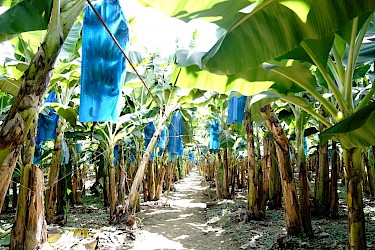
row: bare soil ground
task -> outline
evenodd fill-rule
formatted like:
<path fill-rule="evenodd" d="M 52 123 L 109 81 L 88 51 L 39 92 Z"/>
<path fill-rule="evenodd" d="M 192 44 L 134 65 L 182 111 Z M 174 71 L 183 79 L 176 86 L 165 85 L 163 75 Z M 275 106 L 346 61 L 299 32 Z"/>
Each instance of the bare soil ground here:
<path fill-rule="evenodd" d="M 69 209 L 67 226 L 61 227 L 54 225 L 48 226 L 48 234 L 49 243 L 45 244 L 41 249 L 137 249 L 141 250 L 154 249 L 292 249 L 348 249 L 346 208 L 345 203 L 345 193 L 342 186 L 339 194 L 340 200 L 340 218 L 335 220 L 318 217 L 313 217 L 314 238 L 303 237 L 290 237 L 286 235 L 282 210 L 267 210 L 265 219 L 261 221 L 255 221 L 245 222 L 244 217 L 246 209 L 246 198 L 244 190 L 237 190 L 235 200 L 224 200 L 213 202 L 210 198 L 214 197 L 214 188 L 207 188 L 198 172 L 198 169 L 193 169 L 186 178 L 175 184 L 176 192 L 164 193 L 161 201 L 141 203 L 141 212 L 136 214 L 137 222 L 137 229 L 128 229 L 123 225 L 109 225 L 109 208 L 104 208 L 100 197 L 89 197 L 82 206 L 78 206 Z M 375 249 L 375 199 L 365 199 L 365 209 L 367 244 L 370 249 Z M 14 214 L 0 214 L 0 235 L 10 228 Z M 6 249 L 10 239 L 6 236 L 0 239 L 0 249 Z"/>

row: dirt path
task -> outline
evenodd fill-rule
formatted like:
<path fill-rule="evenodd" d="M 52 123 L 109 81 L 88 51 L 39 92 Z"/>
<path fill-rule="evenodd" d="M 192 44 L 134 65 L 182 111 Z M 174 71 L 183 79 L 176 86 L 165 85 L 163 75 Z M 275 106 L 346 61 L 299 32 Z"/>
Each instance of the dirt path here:
<path fill-rule="evenodd" d="M 175 184 L 176 191 L 164 194 L 159 202 L 148 202 L 141 204 L 141 211 L 136 214 L 138 229 L 130 230 L 123 225 L 112 225 L 108 224 L 109 211 L 100 204 L 101 198 L 98 197 L 97 203 L 80 205 L 70 209 L 68 213 L 68 223 L 63 227 L 52 225 L 48 225 L 48 241 L 40 249 L 48 250 L 109 249 L 136 249 L 140 250 L 163 249 L 240 249 L 229 236 L 224 229 L 214 226 L 215 220 L 207 222 L 207 213 L 206 202 L 210 201 L 204 194 L 205 188 L 202 184 L 202 179 L 195 167 L 186 178 Z M 0 249 L 5 249 L 1 245 L 9 245 L 9 237 L 0 241 Z M 11 227 L 12 217 L 0 222 L 2 224 Z"/>
<path fill-rule="evenodd" d="M 211 226 L 206 220 L 206 203 L 209 199 L 203 194 L 204 186 L 201 185 L 202 179 L 197 169 L 193 169 L 188 176 L 175 185 L 176 191 L 169 194 L 168 201 L 165 193 L 162 200 L 154 208 L 152 203 L 145 203 L 141 212 L 136 215 L 142 222 L 142 230 L 136 234 L 136 239 L 132 244 L 132 249 L 193 249 L 197 250 L 202 249 L 239 249 L 224 233 L 223 229 Z M 163 206 L 166 201 L 169 206 Z"/>

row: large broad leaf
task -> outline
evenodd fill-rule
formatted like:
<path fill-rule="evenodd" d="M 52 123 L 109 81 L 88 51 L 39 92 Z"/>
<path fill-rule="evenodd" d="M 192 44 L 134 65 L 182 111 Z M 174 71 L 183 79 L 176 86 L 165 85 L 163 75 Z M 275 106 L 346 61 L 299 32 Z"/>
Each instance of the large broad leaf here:
<path fill-rule="evenodd" d="M 52 7 L 52 0 L 24 0 L 9 9 L 0 16 L 0 42 L 8 38 L 6 35 L 22 33 L 27 31 L 42 30 L 48 29 L 47 28 L 50 18 Z"/>
<path fill-rule="evenodd" d="M 194 131 L 192 126 L 190 125 L 193 123 L 191 111 L 186 109 L 180 109 L 181 114 L 183 117 L 184 129 L 184 133 L 182 136 L 182 141 L 186 144 L 191 142 L 192 140 L 193 142 L 193 133 Z"/>
<path fill-rule="evenodd" d="M 302 84 L 300 85 L 314 87 L 316 83 L 307 67 L 303 66 L 279 67 L 269 70 L 262 67 L 258 67 L 247 71 L 227 76 L 213 74 L 207 71 L 200 70 L 198 66 L 194 65 L 182 68 L 178 77 L 177 86 L 184 88 L 195 88 L 212 91 L 223 94 L 228 94 L 232 91 L 237 91 L 243 95 L 250 96 L 261 92 L 268 89 L 272 86 L 282 93 L 291 92 L 300 92 L 302 89 L 295 85 L 292 80 L 290 74 L 294 74 Z"/>
<path fill-rule="evenodd" d="M 75 126 L 76 128 L 78 115 L 77 110 L 72 107 L 67 106 L 59 103 L 51 103 L 50 106 L 54 108 L 58 114 L 71 124 L 74 128 Z"/>
<path fill-rule="evenodd" d="M 374 128 L 375 120 L 375 102 L 372 102 L 364 108 L 353 114 L 320 134 L 320 138 L 323 140 L 327 140 L 332 138 L 339 141 L 343 148 L 363 147 L 367 147 L 375 145 L 375 132 Z"/>
<path fill-rule="evenodd" d="M 309 12 L 306 21 L 302 20 L 299 15 L 299 10 L 291 8 L 283 5 L 283 1 L 265 1 L 243 16 L 243 18 L 234 24 L 228 32 L 226 36 L 218 42 L 204 58 L 204 65 L 212 72 L 224 74 L 231 74 L 255 67 L 264 62 L 280 56 L 299 47 L 301 42 L 307 39 L 321 39 L 337 31 L 349 21 L 355 17 L 375 10 L 375 1 L 371 0 L 360 0 L 355 2 L 344 0 L 303 0 L 287 1 L 296 3 L 305 4 L 309 9 L 304 10 Z"/>
<path fill-rule="evenodd" d="M 309 39 L 324 39 L 328 36 L 340 30 L 346 24 L 355 17 L 371 12 L 375 10 L 375 0 L 360 0 L 356 1 L 340 0 L 263 0 L 249 5 L 249 1 L 238 1 L 220 0 L 198 1 L 179 0 L 175 1 L 151 0 L 137 0 L 142 4 L 160 9 L 166 13 L 186 21 L 196 18 L 201 18 L 215 23 L 228 31 L 203 58 L 203 63 L 209 71 L 221 74 L 235 74 L 257 66 L 262 63 L 281 56 L 298 48 L 302 41 Z M 320 55 L 326 58 L 328 53 Z M 324 48 L 319 49 L 323 51 L 328 51 Z"/>
<path fill-rule="evenodd" d="M 61 61 L 65 60 L 70 61 L 78 57 L 78 42 L 81 37 L 82 26 L 82 22 L 79 21 L 73 25 L 61 49 L 57 61 L 61 60 Z"/>

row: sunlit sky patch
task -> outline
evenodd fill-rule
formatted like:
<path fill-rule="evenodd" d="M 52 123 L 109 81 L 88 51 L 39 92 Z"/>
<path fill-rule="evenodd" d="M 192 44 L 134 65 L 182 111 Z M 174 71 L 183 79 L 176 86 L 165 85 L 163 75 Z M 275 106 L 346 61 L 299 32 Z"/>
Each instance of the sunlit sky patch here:
<path fill-rule="evenodd" d="M 186 23 L 176 18 L 172 18 L 168 16 L 156 9 L 148 8 L 142 6 L 134 0 L 123 0 L 121 4 L 126 17 L 130 22 L 131 33 L 130 34 L 133 44 L 128 48 L 131 49 L 133 45 L 139 48 L 141 47 L 150 54 L 159 53 L 161 57 L 166 57 L 175 53 L 177 48 L 180 49 L 189 49 L 193 51 L 207 51 L 215 44 L 218 39 L 218 36 L 224 34 L 223 29 L 217 36 L 217 30 L 220 29 L 217 25 L 201 20 L 193 20 L 188 23 Z"/>

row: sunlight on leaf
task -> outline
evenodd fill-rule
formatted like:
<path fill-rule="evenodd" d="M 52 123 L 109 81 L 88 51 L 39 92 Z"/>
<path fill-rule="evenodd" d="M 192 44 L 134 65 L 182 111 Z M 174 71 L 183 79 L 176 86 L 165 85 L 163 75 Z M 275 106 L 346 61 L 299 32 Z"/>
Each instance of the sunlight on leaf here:
<path fill-rule="evenodd" d="M 296 15 L 300 18 L 303 23 L 306 23 L 307 19 L 307 17 L 310 11 L 310 7 L 308 3 L 305 1 L 298 0 L 290 1 L 292 0 L 288 0 L 286 1 L 282 1 L 279 3 L 285 6 L 295 12 Z"/>

